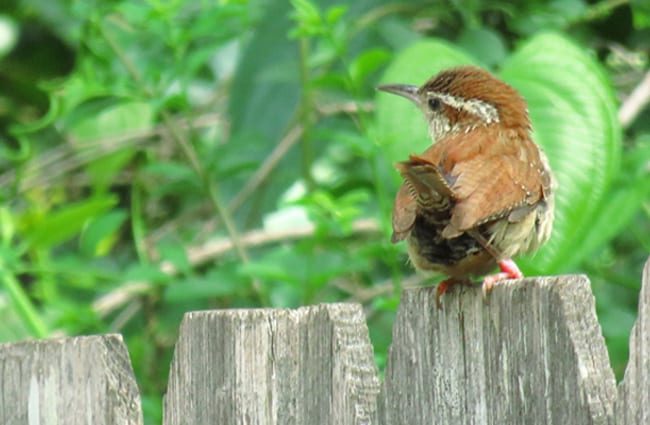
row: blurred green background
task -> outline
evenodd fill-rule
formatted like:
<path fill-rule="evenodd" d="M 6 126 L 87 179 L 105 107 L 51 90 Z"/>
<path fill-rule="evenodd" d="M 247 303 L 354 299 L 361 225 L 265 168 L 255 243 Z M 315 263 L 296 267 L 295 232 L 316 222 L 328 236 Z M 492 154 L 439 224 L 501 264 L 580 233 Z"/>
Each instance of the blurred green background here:
<path fill-rule="evenodd" d="M 378 365 L 382 368 L 401 288 L 435 283 L 415 274 L 406 261 L 405 246 L 389 244 L 391 204 L 400 179 L 391 164 L 427 147 L 426 127 L 414 105 L 373 89 L 382 82 L 420 84 L 441 68 L 471 62 L 491 70 L 522 92 L 528 102 L 537 141 L 544 146 L 559 182 L 555 229 L 551 240 L 537 255 L 519 261 L 526 274 L 585 273 L 590 277 L 613 366 L 619 379 L 626 365 L 629 333 L 635 319 L 642 267 L 650 250 L 650 116 L 645 97 L 630 96 L 648 80 L 650 44 L 650 3 L 640 0 L 477 1 L 397 1 L 255 0 L 247 1 L 155 0 L 77 1 L 51 0 L 3 0 L 0 10 L 0 332 L 0 342 L 35 337 L 121 332 L 126 340 L 142 392 L 146 423 L 161 423 L 161 402 L 179 322 L 188 310 L 242 307 L 291 307 L 322 302 L 357 301 L 365 308 Z"/>

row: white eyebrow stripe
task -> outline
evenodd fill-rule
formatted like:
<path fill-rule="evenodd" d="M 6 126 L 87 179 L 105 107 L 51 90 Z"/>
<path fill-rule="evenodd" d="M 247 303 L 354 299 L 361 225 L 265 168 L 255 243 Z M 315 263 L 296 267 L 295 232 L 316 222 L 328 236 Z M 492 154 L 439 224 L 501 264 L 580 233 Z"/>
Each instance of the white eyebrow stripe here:
<path fill-rule="evenodd" d="M 498 110 L 494 105 L 479 99 L 466 99 L 445 93 L 435 92 L 427 92 L 427 96 L 436 97 L 446 104 L 456 109 L 463 110 L 475 116 L 481 120 L 486 124 L 494 123 L 500 121 Z"/>

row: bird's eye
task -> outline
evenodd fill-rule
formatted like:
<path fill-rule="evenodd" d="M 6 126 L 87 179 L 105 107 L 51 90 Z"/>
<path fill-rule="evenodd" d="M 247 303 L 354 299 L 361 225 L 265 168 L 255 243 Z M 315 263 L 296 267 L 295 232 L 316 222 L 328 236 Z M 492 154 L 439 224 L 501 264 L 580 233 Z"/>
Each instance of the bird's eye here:
<path fill-rule="evenodd" d="M 429 108 L 433 111 L 437 111 L 441 108 L 442 104 L 440 100 L 440 99 L 434 97 L 428 99 L 428 104 Z"/>

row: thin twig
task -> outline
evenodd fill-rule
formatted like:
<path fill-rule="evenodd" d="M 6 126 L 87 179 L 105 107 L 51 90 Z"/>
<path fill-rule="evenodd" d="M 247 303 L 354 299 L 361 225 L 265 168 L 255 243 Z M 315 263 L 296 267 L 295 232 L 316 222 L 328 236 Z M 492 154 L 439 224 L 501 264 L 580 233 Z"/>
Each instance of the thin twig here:
<path fill-rule="evenodd" d="M 227 232 L 241 261 L 245 264 L 249 263 L 250 259 L 246 250 L 241 242 L 240 237 L 228 209 L 224 207 L 219 197 L 217 184 L 215 180 L 208 177 L 205 172 L 202 165 L 189 141 L 177 126 L 175 122 L 167 112 L 163 111 L 161 114 L 164 121 L 170 130 L 171 135 L 181 148 L 191 164 L 195 172 L 203 181 L 207 189 L 209 198 L 219 217 L 224 224 Z M 261 289 L 258 284 L 254 283 L 255 288 L 261 295 Z"/>
<path fill-rule="evenodd" d="M 313 235 L 316 227 L 312 224 L 306 224 L 304 226 L 280 230 L 270 230 L 260 229 L 251 231 L 242 235 L 241 241 L 248 247 L 257 247 L 270 244 L 305 238 Z M 197 247 L 187 249 L 187 256 L 190 263 L 194 265 L 199 265 L 215 258 L 219 257 L 233 249 L 233 242 L 227 238 L 220 238 Z M 352 232 L 356 234 L 369 233 L 376 233 L 380 231 L 378 224 L 374 219 L 367 218 L 354 221 L 352 225 Z M 177 272 L 171 263 L 163 262 L 160 269 L 167 273 L 171 274 Z"/>
<path fill-rule="evenodd" d="M 254 174 L 250 177 L 245 185 L 229 203 L 229 211 L 233 212 L 259 187 L 277 165 L 287 152 L 300 138 L 303 133 L 303 126 L 297 125 L 289 131 L 286 135 L 274 149 Z"/>
<path fill-rule="evenodd" d="M 131 301 L 132 299 L 146 294 L 153 285 L 152 283 L 145 281 L 130 281 L 118 287 L 114 290 L 106 294 L 99 298 L 92 304 L 92 308 L 100 317 L 104 317 L 121 306 Z"/>
<path fill-rule="evenodd" d="M 98 299 L 93 303 L 92 308 L 100 317 L 104 317 L 136 297 L 146 293 L 154 284 L 142 281 L 133 281 L 124 283 L 114 290 Z M 314 233 L 316 228 L 312 225 L 305 226 L 284 230 L 273 231 L 260 229 L 241 234 L 241 242 L 248 248 L 311 237 Z M 187 248 L 187 254 L 188 262 L 194 266 L 213 260 L 233 250 L 235 246 L 230 238 L 220 238 L 206 243 L 200 246 Z M 380 227 L 374 219 L 367 218 L 356 220 L 352 225 L 352 233 L 357 234 L 372 234 L 380 232 Z M 178 271 L 174 265 L 168 262 L 162 262 L 160 268 L 163 273 L 170 275 L 175 275 Z"/>
<path fill-rule="evenodd" d="M 357 114 L 363 112 L 372 112 L 375 108 L 374 102 L 364 102 L 346 101 L 348 102 L 320 104 L 316 104 L 315 107 L 319 114 L 327 116 L 341 113 L 352 114 Z"/>
<path fill-rule="evenodd" d="M 290 129 L 258 169 L 248 180 L 244 186 L 235 196 L 229 204 L 229 210 L 233 212 L 242 205 L 245 200 L 262 184 L 289 150 L 292 147 L 299 141 L 305 130 L 303 126 L 299 124 Z M 321 105 L 316 105 L 316 108 L 321 115 L 332 115 L 340 113 L 357 113 L 361 111 L 371 111 L 373 107 L 372 103 L 366 103 L 359 105 L 353 102 Z"/>
<path fill-rule="evenodd" d="M 315 182 L 312 173 L 312 166 L 314 161 L 313 142 L 311 135 L 311 130 L 314 118 L 312 113 L 313 105 L 313 101 L 312 88 L 310 82 L 310 67 L 308 63 L 310 48 L 310 43 L 308 37 L 301 37 L 299 41 L 299 77 L 301 89 L 301 96 L 300 103 L 298 107 L 298 118 L 304 130 L 301 139 L 301 162 L 302 176 L 305 184 L 309 191 L 315 189 Z"/>

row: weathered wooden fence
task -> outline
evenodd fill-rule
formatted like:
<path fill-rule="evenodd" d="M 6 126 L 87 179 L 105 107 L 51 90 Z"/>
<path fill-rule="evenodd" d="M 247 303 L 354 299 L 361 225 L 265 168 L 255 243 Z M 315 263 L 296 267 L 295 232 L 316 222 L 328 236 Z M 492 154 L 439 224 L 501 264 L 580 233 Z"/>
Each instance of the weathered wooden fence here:
<path fill-rule="evenodd" d="M 529 279 L 497 285 L 485 305 L 479 288 L 464 288 L 445 294 L 443 311 L 437 309 L 430 289 L 405 290 L 397 316 L 383 384 L 379 380 L 361 306 L 354 304 L 319 305 L 292 310 L 268 309 L 188 312 L 182 323 L 164 401 L 164 425 L 229 424 L 539 424 L 570 425 L 593 424 L 650 424 L 650 263 L 645 267 L 638 319 L 631 336 L 629 361 L 623 382 L 617 388 L 596 316 L 590 284 L 585 276 L 566 276 Z M 125 346 L 119 334 L 0 344 L 0 425 L 141 424 L 142 418 L 139 396 Z"/>

